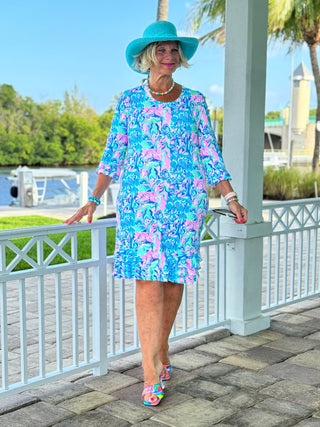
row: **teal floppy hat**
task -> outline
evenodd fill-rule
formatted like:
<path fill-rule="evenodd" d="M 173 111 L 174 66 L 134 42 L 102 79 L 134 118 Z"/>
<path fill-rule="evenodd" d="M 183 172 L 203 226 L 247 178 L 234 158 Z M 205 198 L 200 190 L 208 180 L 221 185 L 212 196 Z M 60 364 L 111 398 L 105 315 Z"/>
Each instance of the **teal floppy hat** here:
<path fill-rule="evenodd" d="M 177 35 L 176 27 L 170 21 L 156 21 L 148 26 L 143 33 L 143 36 L 130 42 L 126 49 L 126 59 L 129 66 L 135 71 L 144 74 L 143 72 L 135 68 L 135 56 L 141 52 L 146 46 L 153 42 L 168 41 L 178 41 L 183 52 L 188 61 L 193 56 L 197 49 L 199 43 L 197 38 L 191 37 L 181 37 Z"/>

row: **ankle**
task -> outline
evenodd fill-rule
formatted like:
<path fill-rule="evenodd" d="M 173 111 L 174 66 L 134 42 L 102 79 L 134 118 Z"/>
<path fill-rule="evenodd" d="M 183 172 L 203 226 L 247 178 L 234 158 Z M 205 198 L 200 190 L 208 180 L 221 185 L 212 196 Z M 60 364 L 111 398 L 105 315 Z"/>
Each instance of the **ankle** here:
<path fill-rule="evenodd" d="M 155 363 L 143 363 L 144 376 L 144 380 L 145 386 L 149 386 L 151 385 L 158 384 L 159 382 L 159 377 L 162 371 L 162 364 L 160 360 L 156 360 L 158 361 L 154 364 Z"/>
<path fill-rule="evenodd" d="M 161 359 L 162 365 L 169 365 L 171 364 L 169 356 L 165 356 L 167 357 L 162 357 Z"/>
<path fill-rule="evenodd" d="M 165 365 L 171 364 L 170 363 L 169 350 L 169 346 L 167 346 L 167 348 L 159 352 L 159 359 L 160 359 L 162 364 Z"/>

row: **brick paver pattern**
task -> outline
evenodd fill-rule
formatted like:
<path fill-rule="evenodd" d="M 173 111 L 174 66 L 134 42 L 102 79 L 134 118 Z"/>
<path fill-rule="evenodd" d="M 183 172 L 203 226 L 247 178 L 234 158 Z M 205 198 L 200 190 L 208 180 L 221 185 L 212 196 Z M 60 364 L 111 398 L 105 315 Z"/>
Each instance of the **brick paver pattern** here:
<path fill-rule="evenodd" d="M 165 397 L 158 407 L 145 407 L 141 400 L 143 378 L 140 353 L 109 364 L 109 374 L 99 377 L 92 376 L 90 371 L 0 400 L 0 426 L 135 426 L 225 426 L 256 427 L 320 425 L 320 298 L 315 298 L 273 312 L 270 329 L 245 337 L 230 334 L 229 330 L 221 329 L 173 343 L 171 350 L 171 360 L 173 367 L 173 378 L 165 384 Z"/>

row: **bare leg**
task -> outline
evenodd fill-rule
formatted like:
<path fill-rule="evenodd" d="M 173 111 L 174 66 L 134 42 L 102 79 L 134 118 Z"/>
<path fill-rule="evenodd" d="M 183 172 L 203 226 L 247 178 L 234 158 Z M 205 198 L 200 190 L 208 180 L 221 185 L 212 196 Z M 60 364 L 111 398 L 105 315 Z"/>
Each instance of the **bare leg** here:
<path fill-rule="evenodd" d="M 168 339 L 178 310 L 180 305 L 184 289 L 184 285 L 170 282 L 163 282 L 163 310 L 162 327 L 160 333 L 160 338 L 159 357 L 162 363 L 166 365 L 170 364 L 169 353 L 168 355 L 169 348 Z"/>
<path fill-rule="evenodd" d="M 144 373 L 145 387 L 159 383 L 159 378 L 162 368 L 162 364 L 159 358 L 159 349 L 160 335 L 163 313 L 163 282 L 136 280 L 136 313 L 143 361 L 142 362 Z M 149 399 L 147 395 L 145 399 Z"/>

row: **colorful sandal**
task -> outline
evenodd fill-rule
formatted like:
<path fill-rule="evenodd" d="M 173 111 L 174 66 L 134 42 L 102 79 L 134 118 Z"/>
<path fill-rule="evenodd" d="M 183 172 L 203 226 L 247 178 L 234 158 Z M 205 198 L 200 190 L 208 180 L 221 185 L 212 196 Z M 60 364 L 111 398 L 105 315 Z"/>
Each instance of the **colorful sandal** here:
<path fill-rule="evenodd" d="M 143 391 L 142 395 L 143 403 L 148 406 L 157 406 L 160 402 L 161 400 L 164 396 L 162 384 L 161 382 L 158 384 L 146 387 Z M 150 393 L 156 396 L 156 397 L 151 396 L 149 399 L 151 400 L 145 400 L 144 397 L 146 394 L 150 394 Z"/>
<path fill-rule="evenodd" d="M 163 365 L 163 367 L 162 371 L 160 375 L 160 378 L 163 380 L 161 381 L 166 381 L 170 380 L 172 373 L 172 365 L 168 364 L 170 365 Z"/>

